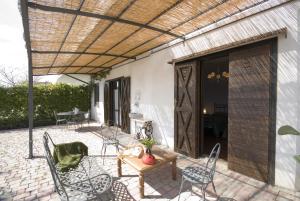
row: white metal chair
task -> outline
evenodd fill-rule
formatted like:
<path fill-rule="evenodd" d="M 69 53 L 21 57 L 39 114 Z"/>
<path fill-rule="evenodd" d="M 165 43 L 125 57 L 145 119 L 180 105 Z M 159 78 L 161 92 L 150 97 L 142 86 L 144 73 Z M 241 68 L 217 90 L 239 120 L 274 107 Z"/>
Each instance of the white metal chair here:
<path fill-rule="evenodd" d="M 106 125 L 106 127 L 102 126 L 101 131 L 102 133 L 105 128 L 106 129 L 109 133 L 109 135 L 104 135 L 101 133 L 101 134 L 103 138 L 103 144 L 101 150 L 101 155 L 103 158 L 103 163 L 104 165 L 104 161 L 106 154 L 106 150 L 108 146 L 115 146 L 117 154 L 119 151 L 119 141 L 117 138 L 118 135 L 120 131 L 120 128 L 116 124 L 111 121 L 108 121 Z"/>
<path fill-rule="evenodd" d="M 62 118 L 59 116 L 58 116 L 56 111 L 53 112 L 56 122 L 56 125 L 61 125 L 59 124 L 65 123 L 66 124 L 67 123 L 67 119 L 66 118 Z"/>
<path fill-rule="evenodd" d="M 88 111 L 84 113 L 80 116 L 80 121 L 79 119 L 81 126 L 81 127 L 85 124 L 83 123 L 88 123 L 89 126 L 90 120 L 90 110 L 88 110 Z"/>
<path fill-rule="evenodd" d="M 78 127 L 78 119 L 73 113 L 72 116 L 71 114 L 67 120 L 67 126 L 68 128 L 72 128 L 72 126 L 76 128 Z"/>
<path fill-rule="evenodd" d="M 49 166 L 55 187 L 56 192 L 57 192 L 61 200 L 72 201 L 99 200 L 114 200 L 114 196 L 111 189 L 113 180 L 111 176 L 105 172 L 102 168 L 98 166 L 97 161 L 96 163 L 95 158 L 87 156 L 83 157 L 77 168 L 73 168 L 66 172 L 61 172 L 55 163 L 49 147 L 49 139 L 54 147 L 55 145 L 51 138 L 47 132 L 43 136 L 43 141 L 45 152 L 46 159 Z"/>
<path fill-rule="evenodd" d="M 203 200 L 205 201 L 205 191 L 208 185 L 211 183 L 215 194 L 217 194 L 213 180 L 216 168 L 216 163 L 219 157 L 221 147 L 220 143 L 217 143 L 212 150 L 210 154 L 207 162 L 205 166 L 206 167 L 202 167 L 198 166 L 197 167 L 191 166 L 185 168 L 182 172 L 182 180 L 180 188 L 178 197 L 178 201 L 180 200 L 180 196 L 183 186 L 184 182 L 187 181 L 191 183 L 192 184 L 200 185 L 201 187 L 202 195 L 204 199 Z"/>
<path fill-rule="evenodd" d="M 84 121 L 86 121 L 89 125 L 90 121 L 90 110 L 88 110 L 84 115 Z"/>

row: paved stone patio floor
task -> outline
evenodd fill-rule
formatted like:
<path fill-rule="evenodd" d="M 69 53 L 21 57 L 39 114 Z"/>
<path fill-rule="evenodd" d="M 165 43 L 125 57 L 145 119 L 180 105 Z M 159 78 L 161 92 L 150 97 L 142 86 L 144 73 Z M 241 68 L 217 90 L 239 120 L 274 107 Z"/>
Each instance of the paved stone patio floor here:
<path fill-rule="evenodd" d="M 59 200 L 58 194 L 54 192 L 54 185 L 44 156 L 44 152 L 42 144 L 42 135 L 46 131 L 50 134 L 56 143 L 76 141 L 81 141 L 89 146 L 89 154 L 94 156 L 101 166 L 102 164 L 102 158 L 100 152 L 102 140 L 99 136 L 98 128 L 96 124 L 91 125 L 86 125 L 82 128 L 69 128 L 53 126 L 38 128 L 34 129 L 34 159 L 27 159 L 28 155 L 28 129 L 21 129 L 0 131 L 0 200 Z M 211 185 L 207 190 L 207 200 L 232 201 L 252 200 L 255 201 L 290 201 L 295 200 L 300 201 L 300 193 L 291 191 L 277 187 L 273 187 L 266 184 L 229 170 L 225 162 L 220 160 L 217 164 L 217 171 L 215 175 L 215 183 L 218 195 L 218 199 L 213 193 Z M 195 166 L 204 165 L 204 159 L 194 159 L 179 155 L 177 165 L 177 181 L 171 180 L 171 166 L 166 166 L 154 171 L 145 174 L 145 200 L 177 200 L 181 179 L 181 169 L 191 165 Z M 127 165 L 123 165 L 123 172 L 124 176 L 120 178 L 117 177 L 117 165 L 115 147 L 110 147 L 107 151 L 107 155 L 103 168 L 114 177 L 115 181 L 114 187 L 117 200 L 141 200 L 139 197 L 138 180 L 137 172 Z M 191 195 L 191 187 L 188 183 L 185 185 L 180 201 L 201 200 L 200 191 L 196 186 L 192 187 L 193 192 Z M 131 144 L 136 142 L 127 134 L 121 134 L 119 138 L 122 145 Z"/>

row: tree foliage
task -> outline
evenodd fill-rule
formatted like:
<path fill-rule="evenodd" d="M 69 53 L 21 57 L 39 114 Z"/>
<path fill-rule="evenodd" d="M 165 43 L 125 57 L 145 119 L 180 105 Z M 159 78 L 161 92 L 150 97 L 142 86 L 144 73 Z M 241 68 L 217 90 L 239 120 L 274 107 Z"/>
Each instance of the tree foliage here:
<path fill-rule="evenodd" d="M 107 77 L 110 73 L 111 69 L 108 70 L 102 71 L 101 71 L 96 74 L 92 75 L 92 77 L 93 79 L 101 81 L 103 79 Z"/>
<path fill-rule="evenodd" d="M 72 86 L 64 84 L 54 84 L 52 85 L 36 85 L 33 90 L 34 96 L 34 126 L 39 126 L 50 125 L 55 123 L 54 111 L 60 112 L 65 111 L 69 111 L 76 107 L 83 111 L 86 111 L 90 109 L 90 86 Z M 28 127 L 28 109 L 27 105 L 28 101 L 27 99 L 28 85 L 17 85 L 12 87 L 0 87 L 0 129 L 8 129 L 13 128 Z"/>

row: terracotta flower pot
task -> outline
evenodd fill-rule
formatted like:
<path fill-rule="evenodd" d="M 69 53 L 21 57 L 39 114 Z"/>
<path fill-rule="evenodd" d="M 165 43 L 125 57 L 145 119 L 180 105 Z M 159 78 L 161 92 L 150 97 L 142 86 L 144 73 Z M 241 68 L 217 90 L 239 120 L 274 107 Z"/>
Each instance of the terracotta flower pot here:
<path fill-rule="evenodd" d="M 144 154 L 142 158 L 143 163 L 148 165 L 152 165 L 155 164 L 155 157 L 152 155 L 148 154 Z"/>
<path fill-rule="evenodd" d="M 152 165 L 155 164 L 155 157 L 151 154 L 151 150 L 147 148 L 145 152 L 147 152 L 143 155 L 142 159 L 143 163 L 148 165 Z"/>

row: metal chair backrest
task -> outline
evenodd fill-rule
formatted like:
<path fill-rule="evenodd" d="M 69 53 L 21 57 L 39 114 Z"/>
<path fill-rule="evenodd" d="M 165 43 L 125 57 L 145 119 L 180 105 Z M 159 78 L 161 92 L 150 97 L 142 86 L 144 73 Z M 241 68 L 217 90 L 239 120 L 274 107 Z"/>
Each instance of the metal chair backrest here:
<path fill-rule="evenodd" d="M 56 121 L 58 120 L 57 112 L 55 111 L 53 111 L 54 116 Z"/>
<path fill-rule="evenodd" d="M 49 138 L 51 142 L 54 147 L 55 145 L 49 134 L 46 131 L 43 136 L 43 143 L 44 147 L 45 155 L 48 165 L 50 169 L 51 174 L 57 193 L 61 196 L 67 198 L 67 200 L 69 200 L 68 196 L 64 187 L 63 186 L 63 185 L 59 178 L 56 167 L 55 168 L 55 163 L 50 150 L 49 143 Z"/>
<path fill-rule="evenodd" d="M 216 167 L 216 163 L 219 157 L 220 152 L 221 148 L 221 147 L 220 143 L 217 143 L 213 148 L 209 156 L 208 160 L 206 164 L 206 171 L 209 172 L 211 179 L 213 178 L 215 171 Z"/>
<path fill-rule="evenodd" d="M 119 132 L 120 132 L 120 130 L 119 126 L 115 123 L 113 121 L 109 120 L 106 124 L 108 129 L 111 133 L 112 134 L 109 138 L 109 139 L 113 139 L 116 140 Z"/>

